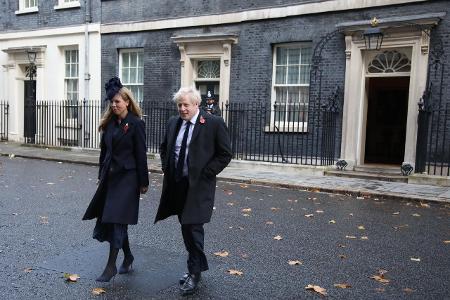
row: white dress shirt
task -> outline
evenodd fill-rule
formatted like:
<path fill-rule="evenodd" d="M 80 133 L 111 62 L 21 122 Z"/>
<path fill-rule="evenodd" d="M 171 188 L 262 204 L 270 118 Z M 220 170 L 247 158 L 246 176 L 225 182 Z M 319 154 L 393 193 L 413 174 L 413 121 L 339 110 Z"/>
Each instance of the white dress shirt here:
<path fill-rule="evenodd" d="M 183 176 L 188 176 L 188 159 L 189 147 L 192 135 L 196 121 L 199 115 L 199 109 L 195 115 L 194 115 L 190 121 L 183 120 L 182 124 L 177 136 L 175 146 L 175 165 L 177 165 L 178 161 L 179 154 L 181 147 L 182 142 L 184 133 L 185 131 L 187 122 L 191 122 L 189 129 L 189 130 L 186 147 L 185 160 L 183 166 Z"/>

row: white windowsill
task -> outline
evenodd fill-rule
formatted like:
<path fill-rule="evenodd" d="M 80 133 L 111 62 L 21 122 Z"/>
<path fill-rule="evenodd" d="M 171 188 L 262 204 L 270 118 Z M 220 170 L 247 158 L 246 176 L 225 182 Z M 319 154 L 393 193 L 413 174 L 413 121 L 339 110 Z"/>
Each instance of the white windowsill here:
<path fill-rule="evenodd" d="M 285 122 L 287 123 L 273 124 L 265 126 L 264 131 L 270 133 L 268 132 L 275 133 L 306 133 L 308 132 L 307 123 L 308 122 L 302 123 L 291 123 Z M 275 128 L 275 124 L 276 126 L 278 128 Z"/>
<path fill-rule="evenodd" d="M 58 5 L 54 6 L 54 9 L 57 10 L 73 8 L 81 7 L 80 2 L 67 2 L 69 3 L 65 3 Z"/>
<path fill-rule="evenodd" d="M 34 13 L 39 11 L 38 8 L 39 7 L 32 7 L 30 8 L 26 8 L 19 10 L 15 11 L 15 14 L 18 15 L 23 14 Z"/>

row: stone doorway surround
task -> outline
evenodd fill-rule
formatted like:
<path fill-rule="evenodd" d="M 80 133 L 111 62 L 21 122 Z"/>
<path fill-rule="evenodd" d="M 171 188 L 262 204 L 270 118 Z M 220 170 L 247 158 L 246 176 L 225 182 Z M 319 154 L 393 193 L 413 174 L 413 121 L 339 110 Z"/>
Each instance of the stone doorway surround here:
<path fill-rule="evenodd" d="M 227 102 L 229 99 L 230 75 L 231 51 L 232 45 L 238 43 L 238 35 L 221 33 L 206 33 L 202 34 L 173 36 L 172 39 L 178 46 L 180 52 L 181 72 L 181 86 L 192 86 L 195 82 L 197 75 L 196 62 L 200 60 L 220 59 L 220 79 L 219 104 Z"/>
<path fill-rule="evenodd" d="M 370 20 L 344 23 L 336 25 L 345 35 L 345 43 L 346 65 L 341 148 L 341 158 L 349 164 L 347 168 L 351 170 L 364 164 L 365 137 L 367 116 L 368 90 L 366 86 L 367 70 L 368 64 L 375 54 L 372 50 L 366 50 L 362 34 L 364 30 L 370 27 Z M 379 27 L 384 34 L 383 43 L 378 53 L 388 50 L 397 50 L 409 53 L 411 63 L 409 92 L 408 97 L 407 128 L 403 164 L 415 165 L 417 131 L 418 103 L 426 87 L 430 41 L 429 35 L 420 29 L 426 29 L 428 33 L 432 27 L 437 25 L 446 13 L 429 13 L 431 14 L 407 16 L 379 19 Z M 389 73 L 381 76 L 391 76 Z"/>

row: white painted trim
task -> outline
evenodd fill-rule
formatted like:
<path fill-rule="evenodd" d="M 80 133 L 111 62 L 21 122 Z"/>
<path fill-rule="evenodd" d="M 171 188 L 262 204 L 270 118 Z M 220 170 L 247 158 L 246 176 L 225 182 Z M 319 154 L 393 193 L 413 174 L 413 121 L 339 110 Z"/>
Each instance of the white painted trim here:
<path fill-rule="evenodd" d="M 57 10 L 63 9 L 74 8 L 81 7 L 80 2 L 78 1 L 69 2 L 65 2 L 61 0 L 60 0 L 58 5 L 54 6 L 54 9 Z"/>
<path fill-rule="evenodd" d="M 17 15 L 32 13 L 38 12 L 39 11 L 37 6 L 35 7 L 25 8 L 19 9 L 21 10 L 16 10 L 15 13 Z"/>
<path fill-rule="evenodd" d="M 101 34 L 124 32 L 147 31 L 174 28 L 179 28 L 236 23 L 260 20 L 281 18 L 337 11 L 343 11 L 367 8 L 403 4 L 430 1 L 428 0 L 336 0 L 330 0 L 326 1 L 295 5 L 267 8 L 220 14 L 191 17 L 187 17 L 149 21 L 127 22 L 105 24 L 101 25 Z"/>
<path fill-rule="evenodd" d="M 85 25 L 84 25 L 55 28 L 46 29 L 38 30 L 30 30 L 17 32 L 13 32 L 0 34 L 0 41 L 4 41 L 18 39 L 31 38 L 51 36 L 66 35 L 84 33 L 85 29 Z M 98 23 L 88 24 L 88 31 L 96 33 L 100 32 L 100 24 Z"/>

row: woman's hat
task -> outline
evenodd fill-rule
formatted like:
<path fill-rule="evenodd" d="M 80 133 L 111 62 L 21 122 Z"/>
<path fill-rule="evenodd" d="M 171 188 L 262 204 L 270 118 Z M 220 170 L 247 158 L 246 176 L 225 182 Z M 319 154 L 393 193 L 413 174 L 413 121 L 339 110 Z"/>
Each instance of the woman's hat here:
<path fill-rule="evenodd" d="M 116 77 L 111 78 L 105 85 L 106 97 L 105 101 L 111 101 L 112 99 L 119 91 L 123 86 L 119 78 L 115 76 Z"/>

